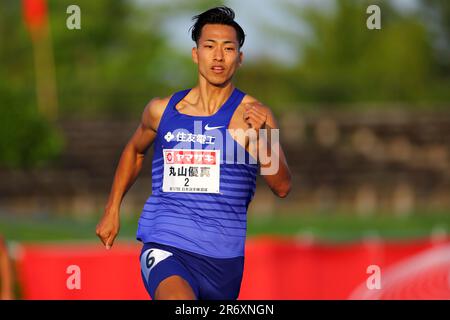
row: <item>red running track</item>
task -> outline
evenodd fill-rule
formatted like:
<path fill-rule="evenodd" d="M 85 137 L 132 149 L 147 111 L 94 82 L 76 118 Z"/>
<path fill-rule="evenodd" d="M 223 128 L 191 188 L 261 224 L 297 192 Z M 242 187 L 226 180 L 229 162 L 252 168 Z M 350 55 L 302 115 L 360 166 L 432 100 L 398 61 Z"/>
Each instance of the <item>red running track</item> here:
<path fill-rule="evenodd" d="M 247 240 L 245 267 L 240 299 L 450 299 L 450 239 L 442 239 L 438 242 L 424 239 L 390 242 L 379 240 L 369 240 L 361 242 L 341 244 L 332 244 L 303 241 L 285 238 L 261 237 Z M 140 244 L 117 243 L 112 250 L 106 251 L 102 246 L 95 244 L 21 244 L 16 253 L 16 263 L 18 279 L 22 289 L 23 299 L 149 299 L 141 281 L 138 257 L 140 250 Z M 77 265 L 80 269 L 80 289 L 68 289 L 67 282 L 72 274 L 67 272 L 68 266 Z M 374 276 L 379 276 L 378 280 L 381 288 L 368 289 L 367 282 L 374 284 Z M 375 275 L 367 271 L 369 266 L 379 267 L 380 273 Z"/>

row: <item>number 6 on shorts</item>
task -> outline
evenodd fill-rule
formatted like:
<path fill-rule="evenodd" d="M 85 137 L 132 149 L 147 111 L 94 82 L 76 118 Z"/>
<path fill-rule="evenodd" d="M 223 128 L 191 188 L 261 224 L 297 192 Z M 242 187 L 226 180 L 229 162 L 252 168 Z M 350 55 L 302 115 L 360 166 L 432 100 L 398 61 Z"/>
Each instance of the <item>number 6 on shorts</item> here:
<path fill-rule="evenodd" d="M 145 277 L 145 279 L 148 279 L 150 271 L 160 262 L 165 259 L 173 255 L 173 254 L 167 251 L 162 250 L 154 248 L 153 248 L 146 250 L 142 255 L 140 261 L 141 269 Z"/>

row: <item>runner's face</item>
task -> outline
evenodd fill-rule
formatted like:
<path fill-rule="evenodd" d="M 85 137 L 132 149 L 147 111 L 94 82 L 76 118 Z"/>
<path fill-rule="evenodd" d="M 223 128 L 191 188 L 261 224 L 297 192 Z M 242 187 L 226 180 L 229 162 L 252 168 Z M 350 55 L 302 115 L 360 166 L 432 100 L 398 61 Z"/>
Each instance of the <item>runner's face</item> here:
<path fill-rule="evenodd" d="M 224 85 L 230 81 L 236 70 L 240 65 L 242 61 L 242 54 L 239 50 L 237 35 L 235 29 L 229 25 L 211 24 L 207 24 L 202 29 L 200 38 L 198 42 L 198 46 L 192 50 L 193 61 L 198 65 L 200 75 L 213 85 L 219 86 Z"/>

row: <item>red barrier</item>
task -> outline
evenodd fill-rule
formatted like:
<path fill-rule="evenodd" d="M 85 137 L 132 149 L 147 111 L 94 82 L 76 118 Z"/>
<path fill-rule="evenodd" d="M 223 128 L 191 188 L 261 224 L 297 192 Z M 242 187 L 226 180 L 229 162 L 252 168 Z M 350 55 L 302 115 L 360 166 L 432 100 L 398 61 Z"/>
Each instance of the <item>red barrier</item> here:
<path fill-rule="evenodd" d="M 20 251 L 18 263 L 18 274 L 23 293 L 23 299 L 149 299 L 141 280 L 139 265 L 139 246 L 116 243 L 110 251 L 105 250 L 103 246 L 91 244 L 63 244 L 41 245 L 23 245 Z M 73 272 L 67 273 L 69 267 L 74 265 L 80 267 L 80 279 L 81 289 L 68 289 L 67 281 Z"/>
<path fill-rule="evenodd" d="M 240 299 L 432 299 L 450 299 L 449 279 L 450 275 L 450 241 L 444 241 L 438 244 L 425 240 L 412 240 L 405 242 L 392 242 L 370 241 L 347 244 L 328 244 L 300 242 L 289 239 L 262 237 L 247 240 L 245 269 Z M 22 245 L 17 263 L 18 273 L 24 299 L 149 299 L 141 280 L 138 257 L 140 250 L 140 244 L 125 244 L 117 243 L 111 251 L 107 251 L 99 245 L 88 244 Z M 380 266 L 382 289 L 369 290 L 366 285 L 366 281 L 372 274 L 366 272 L 369 265 Z M 73 271 L 68 272 L 68 266 L 79 266 L 81 289 L 68 289 L 67 282 Z"/>

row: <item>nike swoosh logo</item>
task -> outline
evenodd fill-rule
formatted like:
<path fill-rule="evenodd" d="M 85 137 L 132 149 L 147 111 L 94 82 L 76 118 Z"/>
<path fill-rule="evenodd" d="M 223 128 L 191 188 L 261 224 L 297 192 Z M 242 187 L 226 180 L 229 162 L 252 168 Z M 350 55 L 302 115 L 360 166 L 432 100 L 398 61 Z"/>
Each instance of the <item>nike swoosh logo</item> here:
<path fill-rule="evenodd" d="M 208 130 L 206 131 L 217 129 L 222 128 L 225 126 L 221 126 L 209 127 L 209 124 L 206 124 L 205 126 L 205 130 Z"/>

